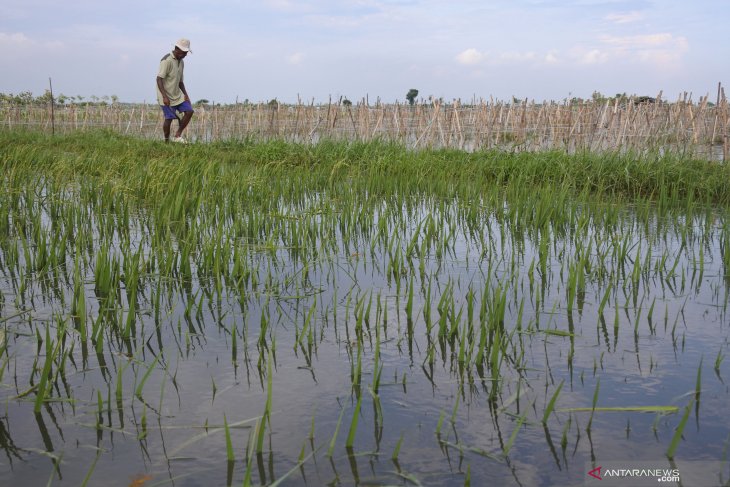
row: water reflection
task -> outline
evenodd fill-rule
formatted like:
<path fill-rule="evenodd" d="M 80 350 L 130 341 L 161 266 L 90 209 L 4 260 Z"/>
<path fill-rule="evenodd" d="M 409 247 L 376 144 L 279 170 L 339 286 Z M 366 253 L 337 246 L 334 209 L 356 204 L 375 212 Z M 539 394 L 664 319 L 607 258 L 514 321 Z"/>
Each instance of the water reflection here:
<path fill-rule="evenodd" d="M 538 226 L 519 224 L 514 207 L 486 208 L 475 218 L 464 201 L 369 202 L 335 222 L 302 212 L 277 220 L 274 231 L 282 244 L 242 240 L 234 222 L 196 240 L 192 235 L 168 235 L 174 246 L 152 246 L 154 220 L 143 212 L 122 222 L 133 247 L 120 237 L 105 242 L 90 237 L 88 250 L 66 249 L 66 262 L 52 271 L 40 271 L 30 246 L 26 256 L 3 239 L 0 255 L 3 314 L 2 399 L 11 406 L 0 420 L 0 443 L 11 468 L 0 474 L 4 483 L 53 475 L 59 485 L 78 485 L 85 479 L 120 476 L 120 464 L 153 477 L 203 483 L 214 474 L 231 486 L 248 478 L 263 485 L 296 476 L 303 484 L 384 482 L 461 483 L 467 475 L 475 484 L 489 478 L 502 485 L 582 484 L 581 467 L 624 455 L 663 458 L 679 418 L 620 410 L 629 406 L 684 406 L 693 398 L 693 427 L 685 429 L 681 455 L 720 457 L 730 426 L 725 414 L 728 331 L 727 225 L 723 213 L 663 211 L 651 206 L 617 210 L 609 205 L 572 205 L 542 216 L 533 210 Z M 229 460 L 223 417 L 228 419 L 235 460 Z M 46 398 L 35 400 L 43 372 L 50 383 Z M 256 423 L 266 430 L 258 449 L 252 442 Z M 312 232 L 303 245 L 288 241 L 295 232 Z M 44 373 L 48 346 L 61 349 Z M 118 225 L 101 214 L 93 213 L 99 225 Z M 576 412 L 592 405 L 617 411 Z M 27 235 L 52 231 L 43 224 Z M 14 427 L 32 422 L 36 429 Z M 347 445 L 350 427 L 355 441 Z"/>

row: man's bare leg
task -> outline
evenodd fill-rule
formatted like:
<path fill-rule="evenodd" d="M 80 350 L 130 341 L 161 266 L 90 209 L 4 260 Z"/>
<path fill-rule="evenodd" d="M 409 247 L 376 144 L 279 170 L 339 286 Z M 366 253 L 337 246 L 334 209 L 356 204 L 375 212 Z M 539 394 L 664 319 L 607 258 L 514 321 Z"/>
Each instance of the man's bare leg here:
<path fill-rule="evenodd" d="M 188 111 L 190 112 L 182 112 L 184 113 L 183 118 L 179 120 L 179 125 L 175 137 L 181 137 L 184 130 L 186 128 L 190 121 L 192 117 L 194 112 L 192 111 Z"/>
<path fill-rule="evenodd" d="M 163 130 L 164 138 L 166 142 L 169 141 L 172 121 L 171 119 L 165 119 L 163 125 Z"/>

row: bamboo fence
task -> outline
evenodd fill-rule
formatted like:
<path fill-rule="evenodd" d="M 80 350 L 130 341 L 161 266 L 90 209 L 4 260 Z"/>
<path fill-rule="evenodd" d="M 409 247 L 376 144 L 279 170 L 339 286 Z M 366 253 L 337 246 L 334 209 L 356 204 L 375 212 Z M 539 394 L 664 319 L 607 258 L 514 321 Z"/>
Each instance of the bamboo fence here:
<path fill-rule="evenodd" d="M 365 100 L 353 105 L 338 103 L 316 104 L 241 104 L 221 106 L 199 106 L 186 132 L 187 138 L 198 142 L 247 139 L 262 140 L 278 139 L 301 143 L 315 143 L 321 140 L 367 141 L 378 140 L 403 144 L 411 148 L 451 148 L 470 151 L 496 148 L 513 151 L 561 150 L 568 152 L 586 150 L 595 152 L 625 150 L 670 152 L 706 158 L 727 160 L 729 152 L 730 114 L 723 87 L 719 86 L 716 103 L 709 103 L 709 95 L 694 103 L 686 93 L 673 102 L 661 101 L 661 95 L 653 102 L 638 103 L 633 99 L 560 103 L 508 102 L 479 100 L 466 105 L 457 100 L 450 103 L 435 102 L 412 105 L 394 103 L 369 105 Z M 54 130 L 59 133 L 102 128 L 150 139 L 161 138 L 162 113 L 157 105 L 115 105 L 57 106 L 53 112 L 49 106 L 15 105 L 0 105 L 0 129 Z"/>

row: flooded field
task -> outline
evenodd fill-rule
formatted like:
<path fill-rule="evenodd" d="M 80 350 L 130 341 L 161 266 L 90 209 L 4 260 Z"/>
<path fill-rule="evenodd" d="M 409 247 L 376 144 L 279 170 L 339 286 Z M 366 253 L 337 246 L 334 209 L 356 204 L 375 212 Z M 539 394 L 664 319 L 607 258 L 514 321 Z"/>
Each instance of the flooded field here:
<path fill-rule="evenodd" d="M 520 176 L 508 175 L 500 154 L 464 156 L 449 152 L 410 155 L 377 146 L 336 144 L 319 152 L 291 145 L 170 147 L 122 138 L 106 141 L 88 135 L 62 139 L 22 135 L 1 151 L 3 190 L 0 200 L 0 485 L 210 486 L 226 485 L 588 485 L 590 471 L 602 465 L 641 462 L 684 475 L 684 485 L 725 485 L 730 477 L 727 450 L 730 444 L 729 379 L 730 226 L 722 181 L 714 193 L 709 182 L 728 168 L 686 161 L 681 170 L 695 171 L 697 180 L 678 178 L 660 162 L 634 161 L 624 172 L 605 169 L 624 162 L 560 158 L 516 161 Z M 586 163 L 565 170 L 586 184 L 582 187 L 556 176 L 557 167 Z M 664 181 L 665 185 L 642 184 L 634 165 Z"/>

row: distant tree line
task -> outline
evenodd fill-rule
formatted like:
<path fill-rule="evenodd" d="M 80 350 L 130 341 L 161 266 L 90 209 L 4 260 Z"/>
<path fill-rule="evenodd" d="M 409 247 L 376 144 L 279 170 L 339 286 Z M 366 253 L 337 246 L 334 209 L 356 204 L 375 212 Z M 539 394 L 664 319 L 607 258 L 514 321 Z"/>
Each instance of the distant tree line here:
<path fill-rule="evenodd" d="M 53 96 L 53 102 L 57 105 L 73 104 L 82 105 L 106 105 L 110 104 L 114 105 L 119 103 L 119 98 L 115 95 L 106 95 L 99 97 L 94 95 L 87 97 L 81 95 L 71 96 L 60 93 Z M 44 95 L 35 96 L 29 91 L 24 91 L 17 94 L 0 92 L 0 103 L 5 103 L 17 105 L 31 105 L 50 104 L 52 98 L 50 90 L 45 90 Z"/>
<path fill-rule="evenodd" d="M 608 102 L 613 103 L 617 101 L 621 104 L 631 102 L 635 104 L 654 103 L 659 102 L 655 98 L 647 96 L 629 95 L 625 93 L 618 93 L 613 96 L 608 96 L 594 90 L 590 98 L 570 97 L 570 103 L 576 105 L 587 103 L 603 103 Z M 53 97 L 54 105 L 104 106 L 121 104 L 117 95 L 93 96 L 86 97 L 81 95 L 71 96 L 60 93 Z M 49 105 L 51 101 L 51 93 L 48 89 L 41 95 L 35 97 L 31 91 L 24 91 L 17 94 L 0 92 L 0 104 L 25 105 Z M 405 98 L 410 105 L 415 105 L 420 91 L 412 87 L 406 94 Z M 194 102 L 194 105 L 203 107 L 222 106 L 221 103 L 212 102 L 207 99 L 203 98 Z M 275 109 L 285 104 L 275 98 L 265 102 L 270 108 Z M 352 106 L 352 102 L 346 97 L 341 97 L 339 103 L 345 106 Z M 241 102 L 236 98 L 236 105 L 249 105 L 253 103 L 247 98 Z M 513 96 L 512 103 L 519 106 L 526 101 Z M 444 103 L 443 98 L 428 97 L 428 101 L 432 102 L 437 101 Z M 713 102 L 708 102 L 708 106 L 714 106 Z M 462 103 L 462 107 L 470 105 Z"/>

